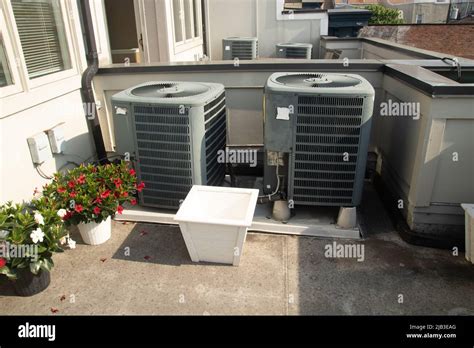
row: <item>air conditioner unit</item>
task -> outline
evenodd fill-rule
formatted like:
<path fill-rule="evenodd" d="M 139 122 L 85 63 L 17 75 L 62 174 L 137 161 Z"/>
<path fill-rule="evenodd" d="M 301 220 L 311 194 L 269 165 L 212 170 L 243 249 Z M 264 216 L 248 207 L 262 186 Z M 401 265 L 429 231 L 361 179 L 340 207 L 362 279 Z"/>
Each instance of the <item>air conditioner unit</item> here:
<path fill-rule="evenodd" d="M 224 85 L 214 83 L 182 82 L 167 82 L 144 83 L 116 94 L 112 98 L 113 116 L 115 135 L 115 150 L 117 154 L 124 155 L 128 153 L 135 162 L 138 179 L 145 183 L 145 188 L 139 195 L 141 205 L 165 208 L 178 208 L 180 201 L 184 199 L 193 185 L 210 185 L 217 186 L 221 184 L 225 175 L 225 163 L 218 163 L 218 150 L 225 150 L 226 142 L 226 110 Z"/>
<path fill-rule="evenodd" d="M 283 58 L 304 59 L 311 59 L 312 44 L 302 43 L 280 43 L 276 45 L 276 54 L 277 58 Z"/>
<path fill-rule="evenodd" d="M 265 87 L 265 115 L 264 136 L 265 148 L 264 193 L 284 192 L 289 200 L 298 205 L 355 206 L 360 203 L 364 178 L 374 100 L 374 90 L 368 81 L 358 75 L 348 74 L 314 73 L 276 73 L 270 76 Z"/>
<path fill-rule="evenodd" d="M 255 37 L 230 37 L 223 39 L 223 60 L 232 60 L 236 58 L 240 60 L 250 60 L 258 58 L 258 39 Z"/>

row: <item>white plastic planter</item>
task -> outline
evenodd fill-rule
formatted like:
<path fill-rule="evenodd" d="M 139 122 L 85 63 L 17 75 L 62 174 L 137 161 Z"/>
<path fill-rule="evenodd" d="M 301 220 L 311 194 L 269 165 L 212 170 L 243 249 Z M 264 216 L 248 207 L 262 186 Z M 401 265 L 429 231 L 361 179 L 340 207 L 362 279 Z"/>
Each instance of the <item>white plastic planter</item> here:
<path fill-rule="evenodd" d="M 100 223 L 91 222 L 87 223 L 81 223 L 77 225 L 80 232 L 82 238 L 85 243 L 91 245 L 98 245 L 103 243 L 110 239 L 111 235 L 111 217 L 109 216 L 108 218 Z"/>
<path fill-rule="evenodd" d="M 474 204 L 460 204 L 465 211 L 465 255 L 466 259 L 472 263 L 474 263 Z"/>
<path fill-rule="evenodd" d="M 239 265 L 248 228 L 251 226 L 259 191 L 255 189 L 248 189 L 194 185 L 176 214 L 174 220 L 178 222 L 189 253 L 192 261 L 197 262 L 201 261 Z"/>

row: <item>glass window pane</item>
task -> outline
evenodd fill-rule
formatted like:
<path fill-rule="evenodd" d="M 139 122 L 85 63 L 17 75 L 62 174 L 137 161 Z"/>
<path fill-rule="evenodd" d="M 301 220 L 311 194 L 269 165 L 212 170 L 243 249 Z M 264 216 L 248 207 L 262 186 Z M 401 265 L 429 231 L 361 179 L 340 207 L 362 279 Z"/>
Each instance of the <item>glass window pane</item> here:
<path fill-rule="evenodd" d="M 185 29 L 186 39 L 190 39 L 193 38 L 193 25 L 192 27 L 194 13 L 192 10 L 192 1 L 190 0 L 183 0 L 184 6 L 184 11 Z"/>
<path fill-rule="evenodd" d="M 13 80 L 8 63 L 7 57 L 3 41 L 3 39 L 0 35 L 0 87 L 8 86 L 9 85 L 13 84 Z"/>
<path fill-rule="evenodd" d="M 200 29 L 201 23 L 199 15 L 199 12 L 200 0 L 193 0 L 194 4 L 193 8 L 194 14 L 194 37 L 199 37 L 200 35 Z"/>
<path fill-rule="evenodd" d="M 12 7 L 19 36 L 28 73 L 30 79 L 36 78 L 71 68 L 71 63 L 67 46 L 64 23 L 62 17 L 59 0 L 12 0 Z"/>
<path fill-rule="evenodd" d="M 175 38 L 175 42 L 179 42 L 183 41 L 181 14 L 182 13 L 181 8 L 180 0 L 173 0 L 173 14 L 174 24 Z"/>

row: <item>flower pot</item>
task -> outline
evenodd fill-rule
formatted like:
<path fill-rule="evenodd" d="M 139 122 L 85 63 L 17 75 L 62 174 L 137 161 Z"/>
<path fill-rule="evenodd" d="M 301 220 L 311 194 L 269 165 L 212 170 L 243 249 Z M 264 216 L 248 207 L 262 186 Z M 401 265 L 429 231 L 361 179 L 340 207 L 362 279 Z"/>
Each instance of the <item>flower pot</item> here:
<path fill-rule="evenodd" d="M 13 286 L 16 293 L 20 296 L 32 296 L 41 292 L 49 286 L 50 282 L 50 272 L 42 270 L 41 269 L 37 276 L 30 272 L 29 268 L 24 268 L 17 271 L 18 275 L 18 279 L 13 281 Z"/>
<path fill-rule="evenodd" d="M 194 185 L 181 206 L 174 219 L 179 222 L 180 228 L 186 245 L 192 261 L 197 262 L 202 261 L 231 264 L 235 266 L 239 265 L 248 228 L 251 226 L 259 190 L 222 187 L 215 187 Z"/>
<path fill-rule="evenodd" d="M 77 225 L 82 238 L 85 243 L 91 245 L 98 245 L 103 243 L 110 239 L 111 235 L 111 219 L 110 215 L 107 219 L 99 223 L 94 222 L 82 223 Z"/>

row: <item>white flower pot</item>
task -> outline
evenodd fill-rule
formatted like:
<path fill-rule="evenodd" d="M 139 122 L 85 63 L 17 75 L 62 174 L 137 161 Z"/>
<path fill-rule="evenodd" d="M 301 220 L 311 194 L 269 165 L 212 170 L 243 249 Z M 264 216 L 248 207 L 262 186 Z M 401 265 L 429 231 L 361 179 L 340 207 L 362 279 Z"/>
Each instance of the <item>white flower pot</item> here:
<path fill-rule="evenodd" d="M 91 245 L 98 245 L 103 243 L 110 239 L 111 235 L 111 217 L 109 216 L 108 218 L 100 223 L 91 222 L 87 223 L 81 223 L 77 226 L 80 232 L 82 238 L 85 243 Z"/>
<path fill-rule="evenodd" d="M 239 265 L 248 228 L 251 226 L 258 196 L 258 190 L 223 187 L 215 187 L 194 185 L 175 216 L 174 220 L 179 222 L 180 228 L 192 261 L 197 262 L 202 261 Z"/>

